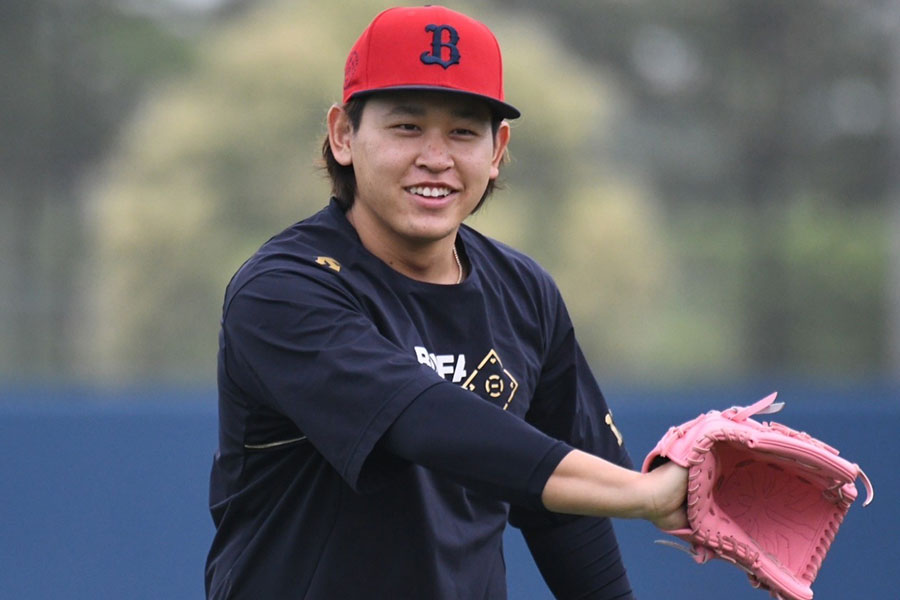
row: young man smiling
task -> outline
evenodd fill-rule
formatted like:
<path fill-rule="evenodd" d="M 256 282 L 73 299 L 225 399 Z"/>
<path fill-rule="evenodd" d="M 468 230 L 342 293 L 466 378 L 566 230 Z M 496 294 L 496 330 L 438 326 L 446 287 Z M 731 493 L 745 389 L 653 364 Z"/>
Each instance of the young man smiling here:
<path fill-rule="evenodd" d="M 459 283 L 462 275 L 454 244 L 459 225 L 479 206 L 489 181 L 496 180 L 509 140 L 509 125 L 504 121 L 492 128 L 492 113 L 486 102 L 466 95 L 424 91 L 383 91 L 367 97 L 359 124 L 354 126 L 343 107 L 333 106 L 328 115 L 329 138 L 335 162 L 353 169 L 358 192 L 345 216 L 356 230 L 364 247 L 398 271 L 414 279 L 434 283 Z"/>
<path fill-rule="evenodd" d="M 632 598 L 609 517 L 644 518 L 668 530 L 684 526 L 685 472 L 671 463 L 647 474 L 635 473 L 595 380 L 579 348 L 565 306 L 550 276 L 528 257 L 462 224 L 491 193 L 511 136 L 507 121 L 520 113 L 504 100 L 500 53 L 495 38 L 483 24 L 444 7 L 432 6 L 386 10 L 363 32 L 346 61 L 343 104 L 329 109 L 323 155 L 334 185 L 330 206 L 270 239 L 234 276 L 226 292 L 220 337 L 219 378 L 220 440 L 211 475 L 210 507 L 217 530 L 206 565 L 207 598 L 306 599 L 366 598 L 495 600 L 507 597 L 501 537 L 508 521 L 521 529 L 545 580 L 558 598 Z"/>

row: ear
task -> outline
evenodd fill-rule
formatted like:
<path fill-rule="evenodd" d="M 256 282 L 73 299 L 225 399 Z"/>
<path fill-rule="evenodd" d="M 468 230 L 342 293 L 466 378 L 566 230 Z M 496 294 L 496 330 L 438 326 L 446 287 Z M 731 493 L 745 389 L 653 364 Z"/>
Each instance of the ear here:
<path fill-rule="evenodd" d="M 510 124 L 504 120 L 500 124 L 494 139 L 494 146 L 491 164 L 490 179 L 496 179 L 499 175 L 501 165 L 506 156 L 511 133 Z"/>
<path fill-rule="evenodd" d="M 351 142 L 353 131 L 352 125 L 346 112 L 341 106 L 334 104 L 329 110 L 327 116 L 328 137 L 332 153 L 336 161 L 343 166 L 348 166 L 352 164 Z"/>

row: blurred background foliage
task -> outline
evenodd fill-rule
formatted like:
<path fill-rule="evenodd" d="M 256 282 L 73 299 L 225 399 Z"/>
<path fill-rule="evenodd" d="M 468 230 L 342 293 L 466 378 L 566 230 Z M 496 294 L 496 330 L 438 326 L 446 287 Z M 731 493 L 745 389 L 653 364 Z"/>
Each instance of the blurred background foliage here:
<path fill-rule="evenodd" d="M 535 256 L 560 283 L 597 376 L 655 384 L 773 375 L 831 379 L 895 377 L 900 360 L 900 252 L 896 240 L 900 219 L 900 0 L 581 1 L 493 0 L 449 5 L 489 23 L 505 50 L 507 98 L 525 113 L 516 123 L 502 187 L 469 224 Z M 236 268 L 268 237 L 326 204 L 329 187 L 317 163 L 326 109 L 340 98 L 343 59 L 359 32 L 386 3 L 382 1 L 196 0 L 6 0 L 0 10 L 0 249 L 0 377 L 7 381 L 74 380 L 98 384 L 142 380 L 212 383 L 223 288 Z"/>

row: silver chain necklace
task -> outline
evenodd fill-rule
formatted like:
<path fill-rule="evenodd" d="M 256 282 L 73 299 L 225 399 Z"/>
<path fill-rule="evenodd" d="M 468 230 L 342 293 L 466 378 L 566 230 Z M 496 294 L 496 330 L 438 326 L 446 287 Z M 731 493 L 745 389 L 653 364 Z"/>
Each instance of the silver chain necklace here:
<path fill-rule="evenodd" d="M 452 248 L 452 253 L 458 268 L 458 276 L 456 284 L 460 284 L 462 280 L 463 276 L 463 271 L 461 263 L 455 244 Z"/>

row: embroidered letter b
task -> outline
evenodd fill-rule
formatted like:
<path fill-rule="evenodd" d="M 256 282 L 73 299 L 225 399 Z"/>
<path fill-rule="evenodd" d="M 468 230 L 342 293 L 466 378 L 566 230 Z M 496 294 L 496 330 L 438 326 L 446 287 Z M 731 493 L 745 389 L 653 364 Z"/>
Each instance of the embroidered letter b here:
<path fill-rule="evenodd" d="M 420 58 L 424 64 L 428 65 L 433 64 L 440 64 L 445 70 L 451 66 L 460 62 L 460 55 L 457 45 L 459 38 L 457 31 L 451 26 L 447 25 L 442 25 L 438 26 L 433 24 L 426 26 L 425 30 L 432 33 L 432 47 L 430 52 L 423 52 Z M 449 59 L 443 60 L 443 48 L 449 49 Z M 448 39 L 444 42 L 444 34 L 445 30 L 448 34 Z"/>

